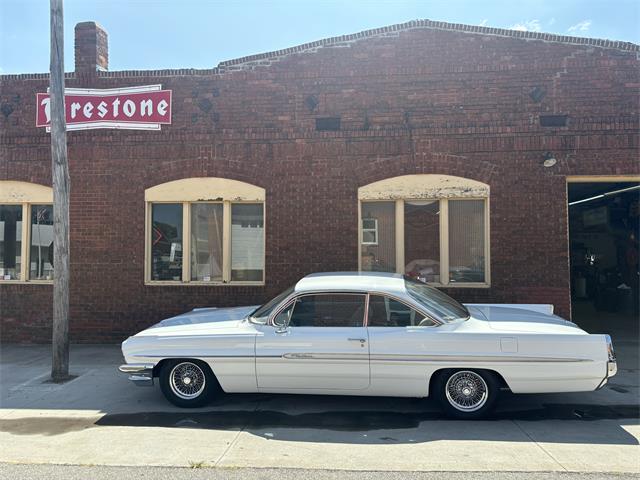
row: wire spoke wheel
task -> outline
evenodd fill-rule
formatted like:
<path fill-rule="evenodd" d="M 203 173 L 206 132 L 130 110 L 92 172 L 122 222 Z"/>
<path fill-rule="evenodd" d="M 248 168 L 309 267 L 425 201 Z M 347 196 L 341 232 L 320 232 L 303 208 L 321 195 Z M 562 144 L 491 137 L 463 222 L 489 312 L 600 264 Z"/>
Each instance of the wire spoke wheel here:
<path fill-rule="evenodd" d="M 446 397 L 451 406 L 460 411 L 465 412 L 473 412 L 483 408 L 489 397 L 489 391 L 486 381 L 478 374 L 471 371 L 459 371 L 451 375 L 447 381 L 445 387 L 445 391 Z"/>
<path fill-rule="evenodd" d="M 169 384 L 172 392 L 178 397 L 182 399 L 189 400 L 196 398 L 204 391 L 206 382 L 205 374 L 199 365 L 189 362 L 181 362 L 174 366 L 169 375 Z"/>

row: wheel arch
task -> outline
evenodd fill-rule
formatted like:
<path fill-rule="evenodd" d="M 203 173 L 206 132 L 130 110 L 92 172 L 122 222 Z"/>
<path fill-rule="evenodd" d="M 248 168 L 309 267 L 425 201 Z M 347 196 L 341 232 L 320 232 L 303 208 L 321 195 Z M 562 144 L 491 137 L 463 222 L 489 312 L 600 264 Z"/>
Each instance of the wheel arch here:
<path fill-rule="evenodd" d="M 188 357 L 170 357 L 161 359 L 154 367 L 152 371 L 153 377 L 160 377 L 160 372 L 164 365 L 168 362 L 176 362 L 185 361 L 196 362 L 201 365 L 208 370 L 215 379 L 218 384 L 220 384 L 219 380 L 212 366 L 208 362 L 198 358 Z"/>
<path fill-rule="evenodd" d="M 500 386 L 500 389 L 511 390 L 508 384 L 501 373 L 496 370 L 488 368 L 478 368 L 461 366 L 453 368 L 452 367 L 440 368 L 433 372 L 429 378 L 427 396 L 431 395 L 433 385 L 435 381 L 439 376 L 448 372 L 463 370 L 480 371 L 489 373 L 495 376 Z"/>

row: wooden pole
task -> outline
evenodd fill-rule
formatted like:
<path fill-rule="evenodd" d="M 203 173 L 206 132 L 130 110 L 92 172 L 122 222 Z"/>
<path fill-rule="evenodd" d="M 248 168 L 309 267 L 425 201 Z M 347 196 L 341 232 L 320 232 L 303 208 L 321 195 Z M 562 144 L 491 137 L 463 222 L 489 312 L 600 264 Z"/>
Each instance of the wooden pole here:
<path fill-rule="evenodd" d="M 63 0 L 50 0 L 51 55 L 50 60 L 50 93 L 51 127 L 52 178 L 54 203 L 53 208 L 54 258 L 53 305 L 52 361 L 52 381 L 62 381 L 69 376 L 69 341 L 68 337 L 69 317 L 69 193 L 70 185 L 67 152 L 66 127 L 64 100 L 64 83 Z"/>

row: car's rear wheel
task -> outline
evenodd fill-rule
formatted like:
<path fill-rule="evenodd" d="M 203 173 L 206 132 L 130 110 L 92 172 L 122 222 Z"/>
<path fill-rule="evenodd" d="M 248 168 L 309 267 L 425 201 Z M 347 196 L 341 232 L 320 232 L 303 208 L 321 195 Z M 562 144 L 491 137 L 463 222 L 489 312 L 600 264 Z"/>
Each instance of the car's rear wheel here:
<path fill-rule="evenodd" d="M 177 406 L 187 408 L 201 407 L 207 404 L 220 389 L 219 385 L 210 368 L 205 363 L 198 360 L 173 360 L 164 362 L 159 373 L 159 381 L 161 389 L 165 397 L 172 403 Z"/>
<path fill-rule="evenodd" d="M 499 384 L 495 376 L 491 371 L 461 369 L 459 370 L 448 370 L 440 372 L 434 382 L 433 387 L 434 393 L 445 413 L 450 417 L 464 419 L 474 419 L 484 417 L 493 409 L 499 393 Z"/>

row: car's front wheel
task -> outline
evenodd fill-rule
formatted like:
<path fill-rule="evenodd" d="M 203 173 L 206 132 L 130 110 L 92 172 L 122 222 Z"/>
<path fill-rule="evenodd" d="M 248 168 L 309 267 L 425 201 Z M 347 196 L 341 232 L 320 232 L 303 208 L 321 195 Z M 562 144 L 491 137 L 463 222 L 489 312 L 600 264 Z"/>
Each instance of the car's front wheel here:
<path fill-rule="evenodd" d="M 495 375 L 491 372 L 479 370 L 468 370 L 447 370 L 439 373 L 433 384 L 434 393 L 445 413 L 451 417 L 463 419 L 474 419 L 486 416 L 493 408 L 498 396 L 500 388 Z"/>
<path fill-rule="evenodd" d="M 201 407 L 207 404 L 220 389 L 219 385 L 209 366 L 203 362 L 198 360 L 171 360 L 163 363 L 159 373 L 159 381 L 161 389 L 165 397 L 172 403 L 177 406 L 187 408 Z"/>

